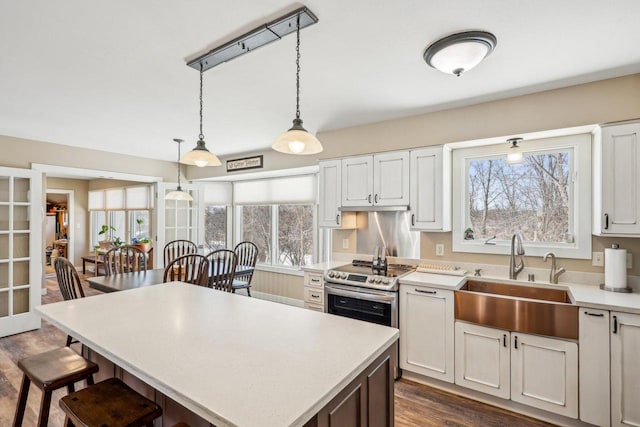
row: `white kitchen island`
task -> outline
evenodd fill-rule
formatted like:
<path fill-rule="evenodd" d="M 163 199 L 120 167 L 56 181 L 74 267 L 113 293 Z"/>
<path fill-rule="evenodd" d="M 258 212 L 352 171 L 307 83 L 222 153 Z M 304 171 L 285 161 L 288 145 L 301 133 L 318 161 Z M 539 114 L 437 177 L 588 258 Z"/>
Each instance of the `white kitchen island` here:
<path fill-rule="evenodd" d="M 256 426 L 393 425 L 393 373 L 389 358 L 399 335 L 396 329 L 186 284 L 174 282 L 149 287 L 62 302 L 38 307 L 43 318 L 77 339 L 117 367 L 113 372 L 130 374 L 153 389 L 152 394 L 167 413 L 174 401 L 205 421 L 217 426 Z M 160 425 L 169 425 L 174 421 L 168 414 Z"/>

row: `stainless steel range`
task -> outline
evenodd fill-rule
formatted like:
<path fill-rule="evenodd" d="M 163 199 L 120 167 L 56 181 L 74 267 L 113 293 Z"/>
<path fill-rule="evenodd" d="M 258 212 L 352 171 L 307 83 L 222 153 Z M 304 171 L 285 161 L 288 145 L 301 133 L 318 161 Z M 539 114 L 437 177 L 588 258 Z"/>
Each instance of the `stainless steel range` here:
<path fill-rule="evenodd" d="M 382 260 L 374 258 L 373 262 L 354 260 L 351 264 L 327 271 L 324 278 L 325 284 L 325 311 L 342 316 L 368 321 L 392 327 L 398 327 L 398 279 L 414 270 L 413 266 L 394 264 L 387 265 L 383 257 Z"/>

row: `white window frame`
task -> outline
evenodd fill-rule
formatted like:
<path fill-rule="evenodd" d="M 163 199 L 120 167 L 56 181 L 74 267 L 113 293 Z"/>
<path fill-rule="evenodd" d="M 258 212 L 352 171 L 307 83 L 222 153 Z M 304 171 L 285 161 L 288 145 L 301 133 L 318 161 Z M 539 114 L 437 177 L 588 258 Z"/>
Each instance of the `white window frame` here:
<path fill-rule="evenodd" d="M 579 134 L 553 138 L 522 142 L 523 154 L 534 153 L 539 151 L 569 149 L 573 150 L 570 175 L 572 184 L 570 190 L 571 205 L 570 210 L 570 228 L 573 232 L 573 243 L 524 242 L 525 255 L 542 256 L 551 250 L 557 257 L 579 259 L 591 259 L 591 170 L 591 152 L 592 138 L 591 134 Z M 510 254 L 510 241 L 492 241 L 493 244 L 485 244 L 484 240 L 463 240 L 464 231 L 468 226 L 469 201 L 468 196 L 468 162 L 476 159 L 502 155 L 506 156 L 508 145 L 504 144 L 465 148 L 453 150 L 453 225 L 452 248 L 453 252 L 496 254 Z"/>
<path fill-rule="evenodd" d="M 233 230 L 233 209 L 232 205 L 211 203 L 207 203 L 203 205 L 203 211 L 202 215 L 203 219 L 203 224 L 206 216 L 206 209 L 209 207 L 224 207 L 226 210 L 226 235 L 227 249 L 234 249 L 236 244 L 234 235 Z M 206 233 L 205 226 L 203 226 L 203 245 L 205 244 L 206 238 L 205 239 Z M 205 246 L 205 248 L 205 253 L 207 250 Z"/>

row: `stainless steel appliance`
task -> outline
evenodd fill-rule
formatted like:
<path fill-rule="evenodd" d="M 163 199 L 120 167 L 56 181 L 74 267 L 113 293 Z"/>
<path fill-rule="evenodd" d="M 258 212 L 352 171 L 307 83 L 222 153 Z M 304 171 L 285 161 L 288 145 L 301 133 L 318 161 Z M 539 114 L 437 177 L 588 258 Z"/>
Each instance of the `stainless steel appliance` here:
<path fill-rule="evenodd" d="M 413 271 L 415 267 L 407 265 L 387 264 L 377 259 L 373 262 L 354 260 L 352 264 L 326 271 L 324 276 L 325 304 L 325 311 L 329 313 L 397 328 L 399 324 L 398 305 L 398 282 L 399 278 Z M 399 376 L 396 353 L 396 359 L 393 363 L 397 379 Z"/>

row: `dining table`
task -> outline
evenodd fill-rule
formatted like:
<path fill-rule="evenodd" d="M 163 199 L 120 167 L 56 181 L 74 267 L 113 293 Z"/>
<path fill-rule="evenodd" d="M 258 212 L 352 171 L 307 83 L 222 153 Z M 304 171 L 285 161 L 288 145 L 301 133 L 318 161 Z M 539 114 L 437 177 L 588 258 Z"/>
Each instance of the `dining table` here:
<path fill-rule="evenodd" d="M 105 276 L 86 277 L 86 281 L 89 283 L 89 287 L 104 292 L 113 292 L 133 289 L 145 287 L 163 283 L 164 279 L 164 268 L 159 268 L 155 269 L 132 272 L 116 274 Z M 251 274 L 254 270 L 253 266 L 237 265 L 236 272 L 234 277 L 241 280 Z M 218 263 L 212 263 L 210 266 L 209 277 L 216 275 Z"/>

